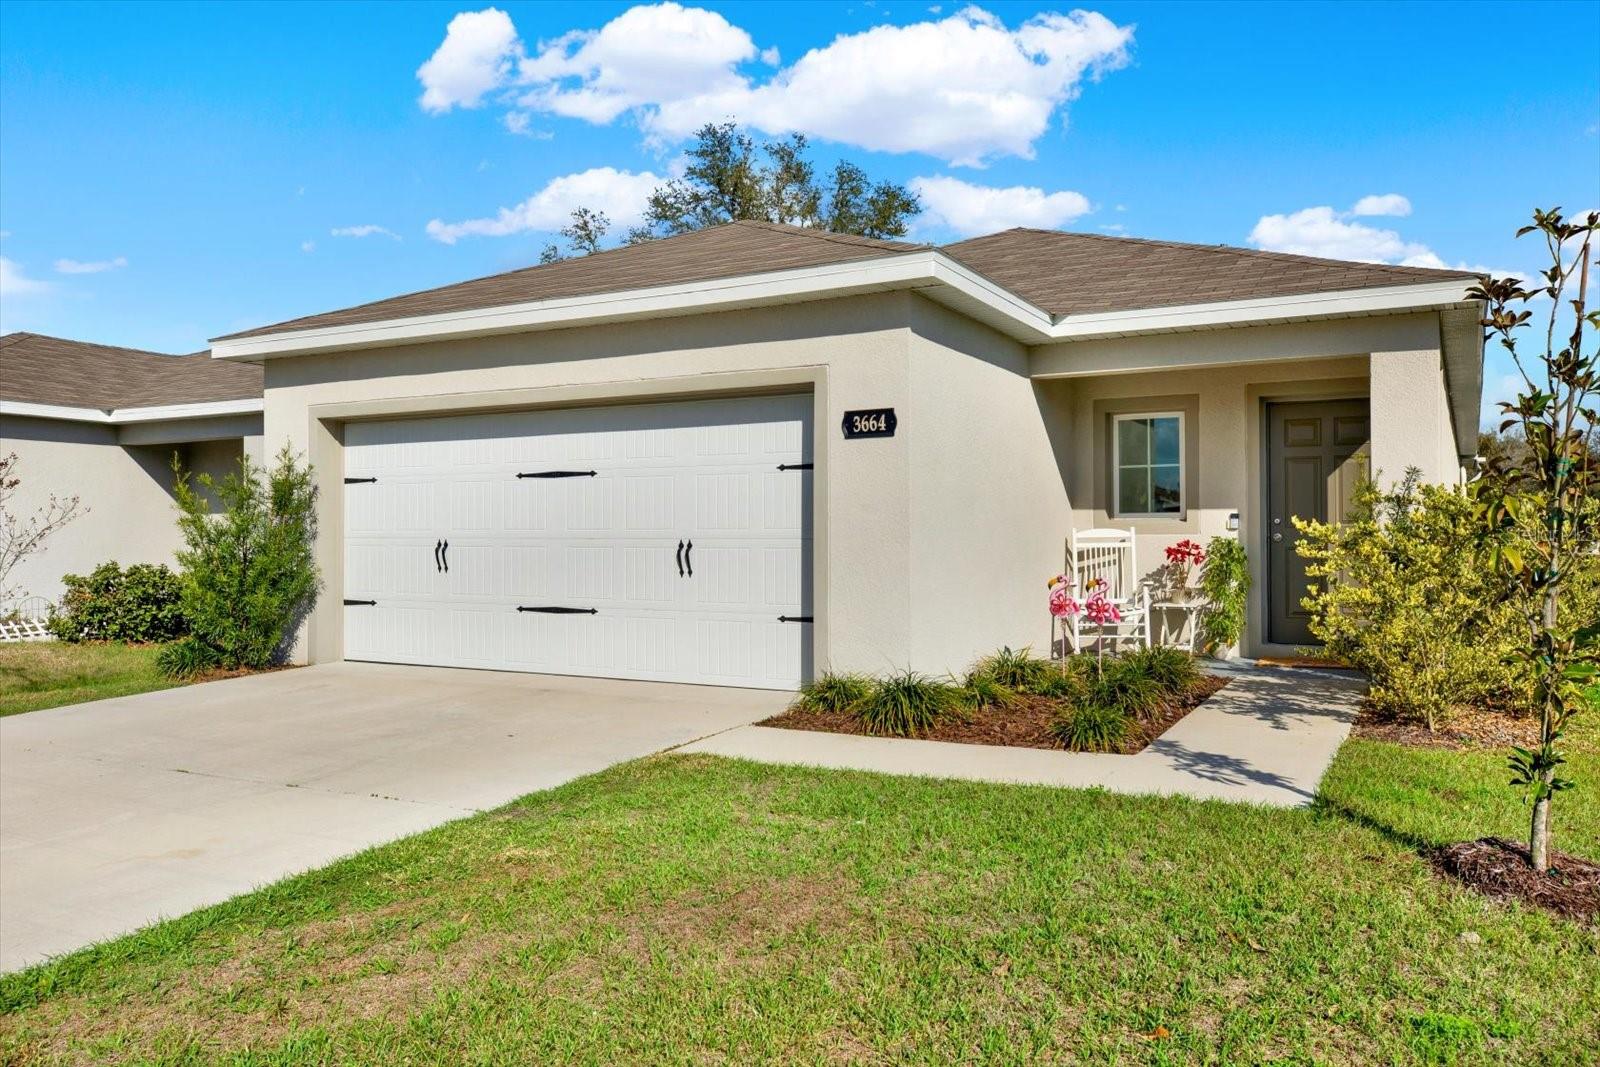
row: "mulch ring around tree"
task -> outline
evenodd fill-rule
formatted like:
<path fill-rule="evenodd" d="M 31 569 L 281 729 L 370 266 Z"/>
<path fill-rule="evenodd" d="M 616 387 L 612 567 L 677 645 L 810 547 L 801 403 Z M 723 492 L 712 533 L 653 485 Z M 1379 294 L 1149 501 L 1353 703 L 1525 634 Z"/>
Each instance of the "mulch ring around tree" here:
<path fill-rule="evenodd" d="M 1531 869 L 1528 846 L 1493 836 L 1473 841 L 1461 842 L 1436 849 L 1424 854 L 1436 872 L 1491 897 L 1517 900 L 1581 922 L 1600 923 L 1600 863 L 1552 850 L 1550 871 L 1541 875 Z"/>
<path fill-rule="evenodd" d="M 1071 710 L 1067 701 L 1021 694 L 1013 705 L 964 709 L 960 715 L 949 717 L 928 731 L 915 736 L 919 739 L 962 743 L 1061 750 L 1063 746 L 1050 730 L 1057 717 Z M 1201 703 L 1229 683 L 1227 679 L 1205 674 L 1190 690 L 1165 702 L 1159 710 L 1146 718 L 1135 718 L 1127 739 L 1117 753 L 1135 754 L 1169 729 Z M 760 726 L 860 735 L 869 733 L 852 713 L 792 709 L 761 722 Z"/>
<path fill-rule="evenodd" d="M 1421 721 L 1403 720 L 1363 704 L 1353 731 L 1356 737 L 1418 747 L 1457 749 L 1506 749 L 1513 746 L 1534 747 L 1538 744 L 1539 723 L 1535 717 L 1515 717 L 1493 710 L 1476 707 L 1459 707 L 1431 733 Z"/>

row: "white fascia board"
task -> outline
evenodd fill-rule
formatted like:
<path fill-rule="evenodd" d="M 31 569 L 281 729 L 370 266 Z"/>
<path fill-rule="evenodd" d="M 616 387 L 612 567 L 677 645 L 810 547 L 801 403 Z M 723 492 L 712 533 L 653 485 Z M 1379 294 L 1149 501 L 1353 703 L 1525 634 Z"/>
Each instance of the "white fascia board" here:
<path fill-rule="evenodd" d="M 212 341 L 212 358 L 252 360 L 396 344 L 404 344 L 682 314 L 708 312 L 893 289 L 915 288 L 939 284 L 933 264 L 943 255 L 931 250 L 815 267 L 477 309 Z"/>
<path fill-rule="evenodd" d="M 1316 318 L 1331 318 L 1435 309 L 1463 304 L 1475 279 L 1462 279 L 1410 285 L 1294 295 L 1221 302 L 1064 316 L 1055 322 L 1050 333 L 1056 341 L 1258 324 Z"/>
<path fill-rule="evenodd" d="M 14 401 L 0 401 L 0 415 L 111 425 L 118 425 L 154 421 L 192 419 L 231 415 L 260 413 L 264 411 L 264 401 L 259 398 L 238 400 L 127 408 L 108 410 L 93 408 Z"/>

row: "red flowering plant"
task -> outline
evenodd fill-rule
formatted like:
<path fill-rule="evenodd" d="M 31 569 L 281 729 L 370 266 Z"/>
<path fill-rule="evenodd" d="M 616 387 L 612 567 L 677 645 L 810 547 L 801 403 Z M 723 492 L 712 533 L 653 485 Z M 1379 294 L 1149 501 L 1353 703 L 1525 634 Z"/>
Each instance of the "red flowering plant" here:
<path fill-rule="evenodd" d="M 1175 599 L 1180 600 L 1188 598 L 1190 588 L 1189 583 L 1191 569 L 1204 563 L 1206 558 L 1206 552 L 1199 543 L 1187 538 L 1174 545 L 1169 546 L 1165 549 L 1166 565 L 1169 588 L 1169 594 Z"/>

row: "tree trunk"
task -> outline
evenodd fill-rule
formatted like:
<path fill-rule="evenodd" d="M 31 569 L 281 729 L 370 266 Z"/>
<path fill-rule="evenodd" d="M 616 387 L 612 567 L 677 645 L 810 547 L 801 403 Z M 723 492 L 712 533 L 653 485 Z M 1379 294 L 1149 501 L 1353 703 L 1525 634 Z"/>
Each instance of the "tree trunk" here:
<path fill-rule="evenodd" d="M 1551 784 L 1555 776 L 1555 767 L 1547 767 L 1539 773 L 1538 799 L 1534 803 L 1530 828 L 1530 859 L 1532 868 L 1542 875 L 1549 868 Z M 1540 741 L 1541 749 L 1548 749 L 1556 720 L 1557 709 L 1554 705 L 1558 698 L 1555 687 L 1559 683 L 1555 678 L 1547 676 L 1542 695 Z M 1554 584 L 1545 591 L 1542 616 L 1545 632 L 1553 632 L 1557 622 L 1559 584 Z"/>

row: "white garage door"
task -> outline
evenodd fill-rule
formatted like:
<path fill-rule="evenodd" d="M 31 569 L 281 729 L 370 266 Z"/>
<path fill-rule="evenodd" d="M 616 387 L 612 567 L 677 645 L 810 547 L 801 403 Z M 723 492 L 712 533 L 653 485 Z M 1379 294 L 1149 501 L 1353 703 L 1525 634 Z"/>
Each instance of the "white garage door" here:
<path fill-rule="evenodd" d="M 792 689 L 811 673 L 811 400 L 806 395 L 354 423 L 345 430 L 345 656 L 352 659 Z"/>

